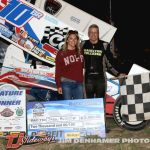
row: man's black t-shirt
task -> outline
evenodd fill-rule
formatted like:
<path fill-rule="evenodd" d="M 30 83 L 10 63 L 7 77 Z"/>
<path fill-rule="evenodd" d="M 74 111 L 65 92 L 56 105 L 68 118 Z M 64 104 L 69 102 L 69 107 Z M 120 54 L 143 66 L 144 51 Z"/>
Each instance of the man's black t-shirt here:
<path fill-rule="evenodd" d="M 98 42 L 99 43 L 93 44 L 88 40 L 86 41 L 85 42 L 83 46 L 83 52 L 85 64 L 85 70 L 86 74 L 95 73 L 96 75 L 96 73 L 100 75 L 100 76 L 104 76 L 103 67 L 103 57 L 105 52 L 104 49 L 103 42 L 99 40 Z"/>

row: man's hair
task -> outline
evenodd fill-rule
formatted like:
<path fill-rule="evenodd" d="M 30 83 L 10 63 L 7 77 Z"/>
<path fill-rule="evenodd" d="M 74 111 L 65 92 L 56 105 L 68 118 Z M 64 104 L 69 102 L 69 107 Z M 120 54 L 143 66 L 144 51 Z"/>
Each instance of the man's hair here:
<path fill-rule="evenodd" d="M 99 33 L 99 29 L 98 25 L 94 24 L 93 24 L 89 26 L 88 31 L 92 28 L 97 28 L 97 29 Z"/>

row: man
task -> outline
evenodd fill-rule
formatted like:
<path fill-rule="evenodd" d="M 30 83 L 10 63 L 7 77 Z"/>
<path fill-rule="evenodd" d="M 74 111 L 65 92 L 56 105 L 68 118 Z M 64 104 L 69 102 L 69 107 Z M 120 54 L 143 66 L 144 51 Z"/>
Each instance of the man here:
<path fill-rule="evenodd" d="M 92 24 L 89 28 L 88 32 L 89 40 L 84 41 L 84 43 L 82 43 L 82 46 L 85 64 L 85 88 L 86 98 L 105 98 L 105 94 L 107 86 L 106 83 L 107 83 L 106 76 L 106 70 L 110 72 L 112 74 L 116 76 L 120 75 L 119 74 L 119 72 L 113 68 L 111 64 L 109 62 L 105 54 L 104 44 L 99 38 L 99 28 L 96 24 Z M 104 101 L 104 107 L 105 105 L 105 99 Z"/>
<path fill-rule="evenodd" d="M 97 98 L 104 97 L 105 95 L 107 85 L 106 84 L 106 70 L 112 74 L 116 76 L 120 75 L 119 74 L 119 72 L 113 68 L 111 64 L 109 62 L 105 54 L 104 44 L 99 38 L 99 27 L 95 24 L 94 24 L 90 26 L 88 32 L 89 40 L 85 41 L 83 44 L 82 48 L 85 61 L 85 85 L 86 97 L 88 98 L 92 98 L 96 97 Z"/>

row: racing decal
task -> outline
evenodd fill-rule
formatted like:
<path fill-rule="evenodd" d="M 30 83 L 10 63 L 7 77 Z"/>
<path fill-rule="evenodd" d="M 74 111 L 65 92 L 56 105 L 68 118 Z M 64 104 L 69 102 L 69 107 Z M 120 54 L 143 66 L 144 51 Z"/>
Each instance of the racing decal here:
<path fill-rule="evenodd" d="M 8 38 L 10 38 L 12 36 L 13 32 L 8 29 L 7 27 L 2 24 L 0 24 L 0 33 L 4 36 Z"/>
<path fill-rule="evenodd" d="M 57 53 L 57 49 L 52 47 L 53 46 L 48 45 L 50 44 L 45 43 L 44 45 L 43 43 L 43 49 L 44 49 L 56 55 Z"/>
<path fill-rule="evenodd" d="M 28 6 L 24 4 L 19 1 L 15 0 L 11 1 L 9 1 L 9 3 L 2 9 L 0 13 L 0 17 L 4 18 L 8 22 L 18 27 L 22 27 L 23 26 L 33 17 L 38 18 L 36 19 L 40 19 L 43 15 L 43 14 L 35 9 Z"/>
<path fill-rule="evenodd" d="M 60 10 L 62 7 L 62 5 L 59 1 L 55 0 L 47 0 L 45 3 L 45 11 L 53 15 L 57 14 Z"/>
<path fill-rule="evenodd" d="M 47 43 L 58 49 L 62 49 L 61 48 L 64 43 L 64 40 L 67 33 L 69 29 L 67 28 L 62 28 L 62 29 L 58 27 L 52 26 L 47 26 L 46 28 L 45 26 L 44 35 L 42 39 L 41 43 Z"/>

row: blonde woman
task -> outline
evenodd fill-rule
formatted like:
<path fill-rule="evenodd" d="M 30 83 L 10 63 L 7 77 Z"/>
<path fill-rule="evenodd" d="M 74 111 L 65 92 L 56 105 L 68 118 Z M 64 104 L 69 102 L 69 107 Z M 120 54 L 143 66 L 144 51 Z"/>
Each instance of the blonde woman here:
<path fill-rule="evenodd" d="M 77 31 L 70 30 L 67 35 L 62 50 L 59 51 L 56 56 L 56 65 L 55 78 L 58 91 L 59 94 L 63 94 L 63 96 L 65 100 L 74 99 L 82 99 L 84 94 L 83 93 L 83 62 L 84 64 L 83 56 L 80 52 L 80 41 L 79 36 Z"/>

